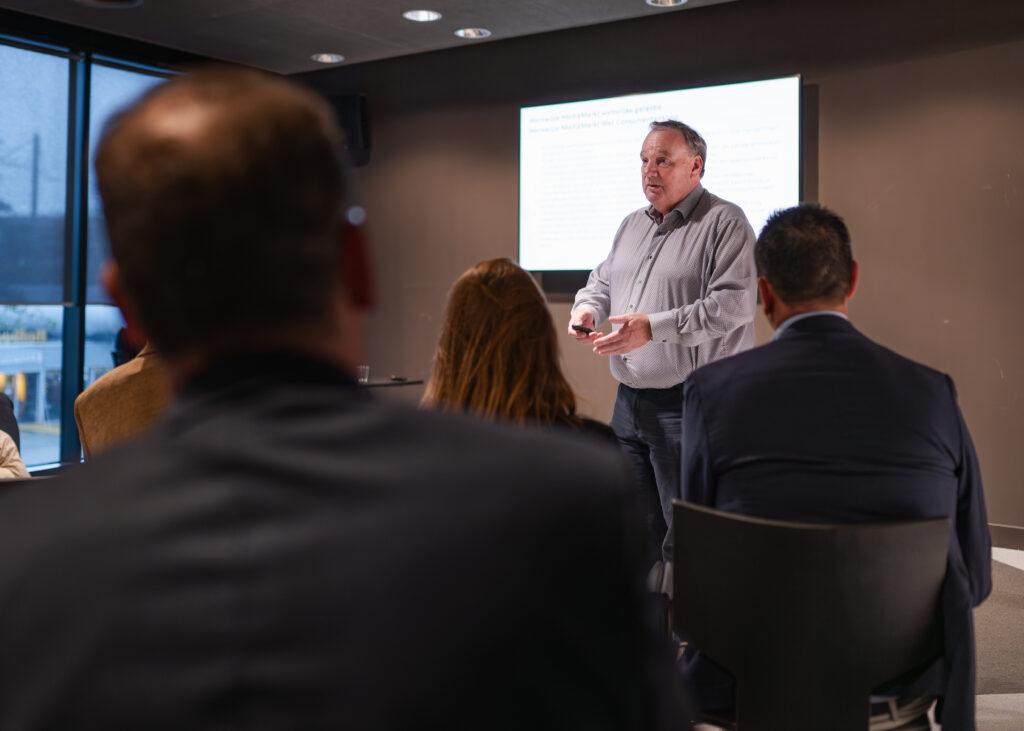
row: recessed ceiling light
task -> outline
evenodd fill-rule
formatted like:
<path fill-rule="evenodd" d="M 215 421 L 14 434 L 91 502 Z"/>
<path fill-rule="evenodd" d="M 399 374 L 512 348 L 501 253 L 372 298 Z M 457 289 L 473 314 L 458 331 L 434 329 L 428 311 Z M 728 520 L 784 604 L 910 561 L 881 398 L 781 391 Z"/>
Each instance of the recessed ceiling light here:
<path fill-rule="evenodd" d="M 646 4 L 655 7 L 663 8 L 664 7 L 674 7 L 683 5 L 689 0 L 646 0 Z"/>
<path fill-rule="evenodd" d="M 73 0 L 77 3 L 89 7 L 107 9 L 124 9 L 137 7 L 143 5 L 143 0 Z"/>
<path fill-rule="evenodd" d="M 316 53 L 311 56 L 312 60 L 320 63 L 329 64 L 334 64 L 343 62 L 346 58 L 340 54 L 332 53 Z"/>
<path fill-rule="evenodd" d="M 483 28 L 462 28 L 455 31 L 454 34 L 460 38 L 469 39 L 481 39 L 491 36 L 491 31 Z"/>
<path fill-rule="evenodd" d="M 436 11 L 419 9 L 421 10 L 410 10 L 403 13 L 403 17 L 409 20 L 419 22 L 430 22 L 438 20 L 442 18 L 442 14 Z"/>

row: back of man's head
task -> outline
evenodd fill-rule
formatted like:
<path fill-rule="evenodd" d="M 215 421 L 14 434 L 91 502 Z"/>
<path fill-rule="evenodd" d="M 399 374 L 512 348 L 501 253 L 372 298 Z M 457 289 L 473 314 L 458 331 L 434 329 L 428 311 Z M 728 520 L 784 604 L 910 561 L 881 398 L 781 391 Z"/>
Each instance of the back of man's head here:
<path fill-rule="evenodd" d="M 217 69 L 171 79 L 113 118 L 104 131 L 94 162 L 119 280 L 145 332 L 166 357 L 246 341 L 296 325 L 321 322 L 327 316 L 337 277 L 346 190 L 341 134 L 327 105 L 311 92 L 269 75 L 247 70 Z"/>
<path fill-rule="evenodd" d="M 849 234 L 846 225 L 839 216 L 825 207 L 812 203 L 804 203 L 795 207 L 775 212 L 762 229 L 755 246 L 755 259 L 758 276 L 765 278 L 778 296 L 788 305 L 795 306 L 813 303 L 828 304 L 841 304 L 852 289 L 854 268 Z"/>

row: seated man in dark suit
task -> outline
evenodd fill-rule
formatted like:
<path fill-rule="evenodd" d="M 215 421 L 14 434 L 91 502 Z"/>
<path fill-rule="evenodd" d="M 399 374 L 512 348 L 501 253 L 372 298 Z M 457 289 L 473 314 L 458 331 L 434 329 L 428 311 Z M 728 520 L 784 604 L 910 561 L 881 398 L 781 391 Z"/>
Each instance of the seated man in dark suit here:
<path fill-rule="evenodd" d="M 531 728 L 670 729 L 681 723 L 671 652 L 651 629 L 642 574 L 642 536 L 635 533 L 625 469 L 615 455 L 569 435 L 537 434 L 375 401 L 359 388 L 351 372 L 365 359 L 362 338 L 370 299 L 359 211 L 349 205 L 342 140 L 326 104 L 307 90 L 256 72 L 222 70 L 175 78 L 149 92 L 110 123 L 97 149 L 96 169 L 114 257 L 103 278 L 130 325 L 141 329 L 160 352 L 175 396 L 155 428 L 38 489 L 20 487 L 0 496 L 0 728 L 295 729 Z"/>
<path fill-rule="evenodd" d="M 698 369 L 685 383 L 683 409 L 683 499 L 729 511 L 775 519 L 830 523 L 886 521 L 941 516 L 953 518 L 948 571 L 944 597 L 946 653 L 945 660 L 896 692 L 904 696 L 943 695 L 943 729 L 974 728 L 974 654 L 971 610 L 991 591 L 990 542 L 977 458 L 948 376 L 902 357 L 862 336 L 847 320 L 847 303 L 857 285 L 858 271 L 845 224 L 837 215 L 817 205 L 806 204 L 774 214 L 758 237 L 755 252 L 763 310 L 776 332 L 769 344 Z M 697 662 L 693 668 L 700 703 L 707 708 L 729 705 L 725 684 L 718 685 L 709 664 Z"/>

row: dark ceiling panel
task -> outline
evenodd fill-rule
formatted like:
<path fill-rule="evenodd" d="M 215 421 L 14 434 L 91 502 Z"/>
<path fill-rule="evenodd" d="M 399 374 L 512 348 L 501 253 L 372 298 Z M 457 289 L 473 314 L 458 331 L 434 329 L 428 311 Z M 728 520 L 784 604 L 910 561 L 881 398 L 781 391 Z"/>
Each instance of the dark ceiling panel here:
<path fill-rule="evenodd" d="M 323 68 L 309 58 L 315 52 L 341 53 L 349 64 L 552 31 L 662 13 L 677 12 L 736 0 L 690 0 L 678 10 L 649 7 L 643 0 L 401 0 L 149 0 L 133 9 L 107 9 L 84 6 L 71 0 L 0 0 L 1 8 L 208 57 L 290 74 Z M 400 16 L 404 10 L 426 7 L 441 12 L 444 17 L 435 23 L 415 23 Z M 468 41 L 456 37 L 453 32 L 460 27 L 485 27 L 493 32 L 491 39 Z"/>

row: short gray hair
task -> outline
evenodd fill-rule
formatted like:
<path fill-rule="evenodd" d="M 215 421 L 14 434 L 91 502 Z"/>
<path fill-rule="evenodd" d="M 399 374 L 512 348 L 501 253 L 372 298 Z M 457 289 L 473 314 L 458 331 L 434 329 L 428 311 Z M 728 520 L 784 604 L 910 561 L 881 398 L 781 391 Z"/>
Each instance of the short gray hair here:
<path fill-rule="evenodd" d="M 677 120 L 671 119 L 663 121 L 655 121 L 650 124 L 650 130 L 663 129 L 679 131 L 683 136 L 692 154 L 700 157 L 702 161 L 701 177 L 703 177 L 706 168 L 707 156 L 707 143 L 696 130 Z"/>

